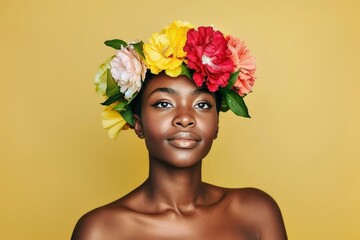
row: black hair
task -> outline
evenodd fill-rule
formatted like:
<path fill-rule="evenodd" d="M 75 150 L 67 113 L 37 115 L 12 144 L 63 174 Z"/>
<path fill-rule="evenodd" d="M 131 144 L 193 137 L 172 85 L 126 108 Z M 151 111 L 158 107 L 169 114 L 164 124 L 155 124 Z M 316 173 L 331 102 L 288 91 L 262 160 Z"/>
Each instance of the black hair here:
<path fill-rule="evenodd" d="M 146 76 L 143 82 L 140 90 L 136 97 L 132 100 L 131 105 L 131 109 L 133 113 L 139 116 L 141 116 L 141 103 L 142 97 L 148 83 L 155 75 L 153 74 L 149 71 L 147 71 L 146 74 Z"/>
<path fill-rule="evenodd" d="M 139 116 L 141 116 L 141 102 L 143 94 L 150 80 L 156 75 L 151 73 L 149 70 L 146 74 L 146 77 L 139 92 L 135 98 L 132 101 L 130 105 L 131 105 L 131 109 L 133 113 Z M 214 95 L 216 104 L 216 108 L 218 115 L 219 113 L 221 108 L 222 98 L 223 100 L 222 96 L 219 91 L 213 93 L 210 93 Z M 207 88 L 204 86 L 200 88 Z"/>

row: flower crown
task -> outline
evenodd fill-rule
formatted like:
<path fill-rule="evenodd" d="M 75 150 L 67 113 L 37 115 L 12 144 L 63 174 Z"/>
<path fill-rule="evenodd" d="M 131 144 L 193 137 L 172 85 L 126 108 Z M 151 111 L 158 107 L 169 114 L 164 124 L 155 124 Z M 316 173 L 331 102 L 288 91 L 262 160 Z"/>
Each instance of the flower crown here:
<path fill-rule="evenodd" d="M 133 115 L 130 104 L 142 87 L 147 71 L 153 74 L 158 74 L 163 71 L 170 77 L 176 77 L 180 75 L 185 75 L 194 81 L 198 87 L 205 85 L 210 92 L 219 91 L 223 97 L 220 110 L 225 112 L 231 109 L 237 116 L 250 117 L 243 98 L 252 91 L 255 80 L 255 58 L 250 53 L 243 41 L 230 35 L 225 36 L 219 31 L 210 26 L 201 26 L 196 29 L 187 22 L 175 21 L 160 32 L 153 33 L 148 42 L 127 42 L 117 39 L 105 41 L 105 45 L 115 48 L 117 53 L 101 65 L 95 79 L 96 91 L 107 98 L 102 104 L 106 106 L 102 114 L 103 120 L 103 127 L 108 130 L 110 137 L 114 139 L 122 129 L 126 129 L 134 125 Z"/>

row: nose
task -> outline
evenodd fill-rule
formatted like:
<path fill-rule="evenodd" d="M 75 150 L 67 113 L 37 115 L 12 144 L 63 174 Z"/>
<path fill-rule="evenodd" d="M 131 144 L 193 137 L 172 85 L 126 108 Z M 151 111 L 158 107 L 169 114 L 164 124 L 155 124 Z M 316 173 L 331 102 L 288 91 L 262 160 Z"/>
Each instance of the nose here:
<path fill-rule="evenodd" d="M 177 127 L 182 127 L 184 128 L 191 127 L 195 126 L 196 122 L 194 118 L 191 113 L 191 111 L 187 110 L 188 111 L 184 110 L 182 111 L 177 113 L 177 114 L 173 121 L 173 125 Z"/>

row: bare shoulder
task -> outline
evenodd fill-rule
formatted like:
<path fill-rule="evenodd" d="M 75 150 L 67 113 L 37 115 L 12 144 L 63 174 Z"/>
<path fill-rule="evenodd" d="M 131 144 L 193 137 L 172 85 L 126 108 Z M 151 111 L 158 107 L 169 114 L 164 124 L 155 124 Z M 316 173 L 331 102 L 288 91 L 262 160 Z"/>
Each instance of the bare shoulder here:
<path fill-rule="evenodd" d="M 128 222 L 126 220 L 129 210 L 121 206 L 113 204 L 111 204 L 95 209 L 87 213 L 80 218 L 77 223 L 74 230 L 72 235 L 71 240 L 80 240 L 107 239 L 111 239 L 111 236 L 117 232 L 126 233 L 127 226 Z"/>
<path fill-rule="evenodd" d="M 271 240 L 273 239 L 280 240 L 287 239 L 285 228 L 281 212 L 279 207 L 275 200 L 271 196 L 265 192 L 261 190 L 254 188 L 241 188 L 239 189 L 233 189 L 229 190 L 228 198 L 230 198 L 231 206 L 233 212 L 238 214 L 239 221 L 244 222 L 252 226 L 256 231 L 259 239 Z"/>
<path fill-rule="evenodd" d="M 277 203 L 276 202 L 270 195 L 263 191 L 259 189 L 255 188 L 240 188 L 238 189 L 231 189 L 229 192 L 229 196 L 238 207 L 245 207 L 251 211 L 255 211 L 259 209 L 260 207 L 263 212 L 266 208 L 267 211 L 279 211 L 279 208 Z"/>
<path fill-rule="evenodd" d="M 139 196 L 138 191 L 136 188 L 134 191 L 119 199 L 113 202 L 103 206 L 95 209 L 87 213 L 80 218 L 77 223 L 74 230 L 72 235 L 71 240 L 95 240 L 101 239 L 103 240 L 114 239 L 114 235 L 115 236 L 121 236 L 121 239 L 127 239 L 135 233 L 132 232 L 134 229 L 133 225 L 136 214 L 136 209 L 131 202 L 139 202 Z M 120 239 L 119 237 L 115 239 Z"/>

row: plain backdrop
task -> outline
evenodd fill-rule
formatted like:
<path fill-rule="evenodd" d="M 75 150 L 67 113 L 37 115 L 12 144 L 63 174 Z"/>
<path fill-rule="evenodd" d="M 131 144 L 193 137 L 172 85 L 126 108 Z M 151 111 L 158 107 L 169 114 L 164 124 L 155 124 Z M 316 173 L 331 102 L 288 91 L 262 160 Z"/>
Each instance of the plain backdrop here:
<path fill-rule="evenodd" d="M 254 90 L 246 99 L 252 119 L 239 118 L 230 113 L 220 114 L 220 132 L 211 152 L 204 162 L 203 180 L 225 187 L 254 187 L 262 189 L 274 197 L 281 208 L 290 239 L 299 240 L 321 239 L 331 240 L 348 239 L 360 239 L 360 126 L 359 102 L 360 6 L 358 1 L 341 0 L 269 1 L 244 1 L 240 0 L 204 1 L 189 0 L 175 1 L 136 1 L 110 0 L 96 1 L 74 0 L 0 0 L 0 7 L 0 239 L 12 240 L 23 239 L 69 239 L 77 219 L 87 211 L 117 199 L 144 181 L 148 170 L 147 155 L 143 140 L 137 139 L 132 130 L 122 132 L 117 140 L 111 140 L 101 126 L 101 97 L 94 92 L 93 80 L 98 66 L 115 52 L 103 44 L 104 40 L 118 38 L 128 41 L 140 40 L 147 41 L 151 34 L 159 31 L 174 20 L 185 20 L 195 25 L 213 25 L 226 34 L 231 34 L 244 39 L 257 60 L 257 78 Z"/>

